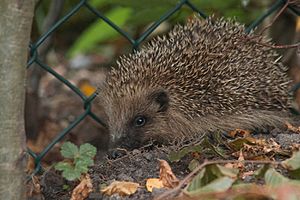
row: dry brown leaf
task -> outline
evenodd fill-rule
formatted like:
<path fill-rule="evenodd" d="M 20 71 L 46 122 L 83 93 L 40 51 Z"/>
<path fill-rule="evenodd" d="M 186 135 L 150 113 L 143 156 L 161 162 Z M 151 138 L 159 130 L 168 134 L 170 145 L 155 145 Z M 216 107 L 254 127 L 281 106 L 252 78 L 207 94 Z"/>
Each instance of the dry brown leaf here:
<path fill-rule="evenodd" d="M 266 145 L 264 145 L 263 152 L 267 153 L 272 152 L 280 152 L 281 150 L 281 145 L 280 145 L 275 141 L 273 140 L 275 139 L 270 138 L 270 139 Z"/>
<path fill-rule="evenodd" d="M 136 192 L 139 185 L 140 184 L 132 182 L 118 181 L 114 181 L 107 187 L 100 191 L 106 195 L 110 196 L 114 194 L 119 194 L 121 196 L 128 196 Z"/>
<path fill-rule="evenodd" d="M 242 161 L 245 161 L 244 155 L 242 150 L 240 150 L 240 152 L 238 160 L 242 162 L 240 162 L 235 164 L 236 166 L 234 167 L 240 170 L 240 176 L 243 180 L 244 179 L 249 176 L 252 176 L 254 173 L 254 171 L 249 171 L 245 172 L 244 169 L 245 171 L 245 163 Z"/>
<path fill-rule="evenodd" d="M 92 85 L 91 84 L 89 80 L 82 79 L 84 80 L 80 80 L 78 85 L 80 90 L 87 96 L 89 96 L 93 94 L 96 90 L 96 88 Z"/>
<path fill-rule="evenodd" d="M 192 157 L 195 159 L 200 159 L 202 156 L 202 154 L 198 152 L 192 152 Z"/>
<path fill-rule="evenodd" d="M 296 144 L 295 143 L 291 145 L 291 151 L 299 151 L 300 149 L 300 144 L 298 144 L 300 143 Z"/>
<path fill-rule="evenodd" d="M 245 160 L 242 149 L 239 152 L 238 160 L 242 162 L 230 163 L 226 163 L 224 166 L 224 167 L 234 169 L 239 169 L 240 173 L 242 173 L 244 171 L 245 167 L 245 165 L 243 161 Z M 236 153 L 238 153 L 237 151 Z"/>
<path fill-rule="evenodd" d="M 161 180 L 157 178 L 149 178 L 148 180 L 147 178 L 146 185 L 146 189 L 150 192 L 152 192 L 153 188 L 159 188 L 157 189 L 162 188 L 164 187 L 162 180 Z"/>
<path fill-rule="evenodd" d="M 147 179 L 146 186 L 147 190 L 150 192 L 152 192 L 153 188 L 172 188 L 176 187 L 179 183 L 179 181 L 174 174 L 171 169 L 170 165 L 164 160 L 159 160 L 160 164 L 160 178 L 151 178 Z"/>
<path fill-rule="evenodd" d="M 298 127 L 293 126 L 293 125 L 288 122 L 284 123 L 286 124 L 288 130 L 289 130 L 296 133 L 300 133 L 300 126 Z"/>
<path fill-rule="evenodd" d="M 250 133 L 252 133 L 248 130 L 239 129 L 235 129 L 235 130 L 229 132 L 229 134 L 231 137 L 235 137 L 239 135 L 245 137 L 250 136 Z"/>
<path fill-rule="evenodd" d="M 261 139 L 252 137 L 248 136 L 250 137 L 245 137 L 245 138 L 249 143 L 256 144 L 262 146 L 262 145 L 266 145 L 266 143 L 265 139 Z"/>
<path fill-rule="evenodd" d="M 40 181 L 38 177 L 37 176 L 33 176 L 30 181 L 26 184 L 27 188 L 26 193 L 27 191 L 26 196 L 28 197 L 32 197 L 34 199 L 38 196 L 42 196 L 41 189 Z"/>
<path fill-rule="evenodd" d="M 245 165 L 245 163 L 241 161 L 244 161 L 245 160 L 242 149 L 240 152 L 240 154 L 238 160 L 242 162 L 236 163 L 237 164 L 237 168 L 241 170 L 239 171 L 244 171 Z"/>
<path fill-rule="evenodd" d="M 238 160 L 240 161 L 244 161 L 245 159 L 243 153 L 243 151 L 241 149 L 240 152 Z"/>
<path fill-rule="evenodd" d="M 170 165 L 164 160 L 159 160 L 160 164 L 160 179 L 165 187 L 169 188 L 173 188 L 177 186 L 179 183 L 179 181 L 172 171 Z"/>
<path fill-rule="evenodd" d="M 249 137 L 243 138 L 243 140 L 247 141 L 243 143 L 243 147 L 240 150 L 242 150 L 243 155 L 243 159 L 250 160 L 269 160 L 275 156 L 273 155 L 279 154 L 277 153 L 281 153 L 284 151 L 280 148 L 282 147 L 272 139 L 264 140 L 266 139 L 260 139 Z M 232 153 L 232 155 L 240 159 L 241 153 L 241 151 Z"/>
<path fill-rule="evenodd" d="M 251 170 L 251 171 L 244 172 L 240 175 L 242 179 L 246 179 L 246 177 L 253 176 L 253 174 L 256 172 L 254 171 Z"/>
<path fill-rule="evenodd" d="M 69 200 L 82 200 L 86 199 L 93 190 L 92 182 L 88 174 L 86 174 L 81 180 L 81 181 L 74 189 L 72 193 L 71 199 Z"/>

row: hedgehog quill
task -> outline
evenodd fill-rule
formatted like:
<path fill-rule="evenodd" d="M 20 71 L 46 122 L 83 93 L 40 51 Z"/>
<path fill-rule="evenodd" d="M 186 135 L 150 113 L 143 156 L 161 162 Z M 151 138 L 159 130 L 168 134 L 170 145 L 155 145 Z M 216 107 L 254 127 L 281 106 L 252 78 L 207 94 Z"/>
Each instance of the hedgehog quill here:
<path fill-rule="evenodd" d="M 167 35 L 155 38 L 137 52 L 121 57 L 116 65 L 108 74 L 105 83 L 98 87 L 99 102 L 104 109 L 112 143 L 120 143 L 128 147 L 136 147 L 151 139 L 161 142 L 169 142 L 177 139 L 202 136 L 207 133 L 219 131 L 226 132 L 239 128 L 253 130 L 265 130 L 270 127 L 279 127 L 284 126 L 284 122 L 293 120 L 288 111 L 291 106 L 291 99 L 288 94 L 291 82 L 287 75 L 286 70 L 275 51 L 260 43 L 272 44 L 261 36 L 256 36 L 252 33 L 246 35 L 244 26 L 231 20 L 209 18 L 205 20 L 194 18 L 185 25 L 176 25 Z"/>

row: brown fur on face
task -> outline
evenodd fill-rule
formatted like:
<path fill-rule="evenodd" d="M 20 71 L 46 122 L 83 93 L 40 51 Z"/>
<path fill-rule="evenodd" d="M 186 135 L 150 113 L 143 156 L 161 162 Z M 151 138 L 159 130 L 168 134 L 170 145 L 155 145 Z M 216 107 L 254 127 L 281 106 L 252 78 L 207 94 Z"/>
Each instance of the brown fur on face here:
<path fill-rule="evenodd" d="M 247 35 L 243 26 L 237 23 L 223 19 L 214 21 L 210 19 L 206 20 L 194 19 L 184 26 L 177 26 L 166 36 L 155 39 L 140 51 L 121 58 L 117 67 L 113 68 L 107 76 L 105 83 L 99 87 L 99 103 L 103 106 L 111 137 L 112 143 L 121 143 L 131 147 L 140 145 L 151 139 L 161 142 L 166 142 L 188 137 L 200 137 L 209 132 L 230 131 L 237 128 L 248 129 L 265 129 L 283 126 L 285 121 L 291 120 L 288 109 L 291 104 L 291 98 L 288 93 L 291 82 L 284 70 L 284 66 L 280 63 L 276 52 L 261 43 L 266 43 L 270 45 L 264 38 L 251 34 Z M 139 122 L 140 126 L 134 122 Z"/>
<path fill-rule="evenodd" d="M 164 136 L 160 137 L 160 128 L 168 129 L 169 113 L 169 98 L 164 90 L 160 89 L 152 90 L 142 92 L 141 90 L 139 95 L 123 95 L 112 99 L 109 94 L 101 96 L 99 101 L 108 106 L 105 107 L 107 117 L 107 123 L 110 129 L 112 143 L 119 143 L 119 145 L 130 147 L 134 146 L 138 146 L 152 138 L 166 139 Z M 136 125 L 136 118 L 142 118 L 145 120 L 144 125 L 140 126 Z"/>

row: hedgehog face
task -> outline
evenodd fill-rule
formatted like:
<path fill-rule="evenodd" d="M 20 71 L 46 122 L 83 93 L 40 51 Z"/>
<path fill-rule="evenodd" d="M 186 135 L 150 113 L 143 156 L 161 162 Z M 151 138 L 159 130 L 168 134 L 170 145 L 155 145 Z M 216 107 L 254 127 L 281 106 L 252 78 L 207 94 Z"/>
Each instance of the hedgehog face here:
<path fill-rule="evenodd" d="M 105 110 L 107 117 L 107 121 L 110 133 L 111 139 L 112 144 L 130 149 L 138 147 L 152 139 L 156 139 L 159 134 L 159 127 L 167 126 L 168 117 L 169 102 L 169 98 L 166 91 L 158 89 L 154 91 L 147 94 L 143 93 L 133 95 L 133 94 L 125 96 L 119 96 L 118 98 L 106 97 L 107 101 L 106 105 Z"/>

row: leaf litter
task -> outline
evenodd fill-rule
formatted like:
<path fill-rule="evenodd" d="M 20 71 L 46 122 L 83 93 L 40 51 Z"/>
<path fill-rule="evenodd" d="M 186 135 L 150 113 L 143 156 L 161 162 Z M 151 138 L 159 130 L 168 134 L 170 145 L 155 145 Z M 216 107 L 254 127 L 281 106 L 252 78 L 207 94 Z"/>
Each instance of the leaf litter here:
<path fill-rule="evenodd" d="M 104 200 L 115 199 L 118 195 L 125 199 L 193 199 L 202 198 L 206 199 L 239 198 L 258 198 L 287 199 L 300 198 L 300 180 L 299 152 L 292 155 L 292 151 L 297 152 L 299 144 L 297 143 L 282 144 L 279 134 L 300 135 L 288 129 L 278 134 L 278 130 L 272 130 L 276 133 L 273 135 L 271 130 L 269 134 L 249 134 L 245 131 L 239 130 L 239 134 L 232 134 L 230 139 L 221 144 L 212 143 L 207 146 L 200 142 L 191 144 L 163 146 L 161 147 L 151 145 L 144 148 L 128 151 L 121 157 L 114 159 L 106 157 L 96 161 L 95 165 L 91 167 L 88 173 L 91 178 L 93 190 L 87 199 L 93 199 L 95 196 Z M 125 192 L 127 196 L 120 194 L 111 195 L 101 190 L 103 184 L 109 185 L 115 182 L 132 182 L 136 187 L 134 192 Z M 214 151 L 210 151 L 209 146 L 219 150 L 229 159 L 225 159 Z M 182 154 L 174 160 L 169 156 L 177 153 Z M 129 190 L 127 185 L 125 190 Z"/>

